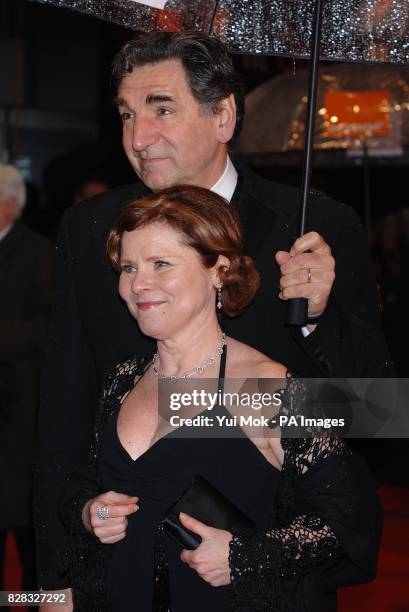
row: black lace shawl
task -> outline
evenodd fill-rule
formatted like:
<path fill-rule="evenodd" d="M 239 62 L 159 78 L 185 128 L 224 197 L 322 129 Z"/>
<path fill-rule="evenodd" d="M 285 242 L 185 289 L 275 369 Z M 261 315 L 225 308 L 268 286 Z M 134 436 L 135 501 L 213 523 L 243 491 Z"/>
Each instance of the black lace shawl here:
<path fill-rule="evenodd" d="M 308 438 L 286 438 L 286 430 L 281 430 L 281 443 L 285 453 L 277 494 L 277 527 L 266 531 L 235 533 L 230 544 L 229 564 L 231 571 L 231 609 L 235 612 L 328 612 L 336 609 L 336 588 L 369 581 L 375 577 L 383 518 L 376 485 L 364 461 L 358 456 L 352 453 L 344 441 L 331 431 L 308 430 Z M 290 378 L 283 394 L 281 411 L 290 416 L 300 414 L 311 399 L 307 387 L 301 379 Z M 309 415 L 315 414 L 310 406 Z"/>
<path fill-rule="evenodd" d="M 282 611 L 294 612 L 334 610 L 336 606 L 335 588 L 371 580 L 375 574 L 382 522 L 382 514 L 374 483 L 363 461 L 351 452 L 341 439 L 318 433 L 311 438 L 297 439 L 282 437 L 284 459 L 277 496 L 276 522 L 279 526 L 266 532 L 235 533 L 231 542 L 229 560 L 231 571 L 231 610 L 235 612 Z M 143 374 L 151 358 L 132 358 L 120 364 L 108 375 L 99 406 L 88 465 L 73 472 L 67 479 L 61 506 L 61 517 L 70 534 L 70 549 L 67 553 L 70 583 L 74 591 L 74 609 L 78 612 L 102 612 L 106 610 L 105 581 L 111 546 L 102 544 L 83 527 L 81 512 L 86 501 L 100 493 L 96 463 L 100 435 L 110 415 L 118 409 L 122 398 L 133 386 L 136 378 Z M 302 381 L 289 377 L 283 396 L 283 410 L 297 412 L 306 400 Z"/>

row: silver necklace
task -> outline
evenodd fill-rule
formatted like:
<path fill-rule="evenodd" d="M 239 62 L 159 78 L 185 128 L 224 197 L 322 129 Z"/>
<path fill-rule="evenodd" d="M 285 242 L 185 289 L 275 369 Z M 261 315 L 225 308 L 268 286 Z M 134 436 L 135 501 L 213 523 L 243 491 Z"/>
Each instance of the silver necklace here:
<path fill-rule="evenodd" d="M 192 369 L 187 371 L 186 373 L 179 377 L 173 376 L 166 376 L 160 373 L 156 365 L 156 361 L 158 357 L 158 353 L 156 352 L 153 357 L 152 363 L 152 367 L 154 375 L 158 378 L 160 382 L 175 382 L 182 379 L 191 379 L 195 375 L 201 375 L 207 367 L 212 365 L 215 363 L 217 356 L 221 356 L 223 352 L 223 349 L 226 343 L 226 334 L 222 332 L 222 340 L 219 346 L 217 347 L 215 356 L 210 356 L 205 362 L 205 363 Z"/>

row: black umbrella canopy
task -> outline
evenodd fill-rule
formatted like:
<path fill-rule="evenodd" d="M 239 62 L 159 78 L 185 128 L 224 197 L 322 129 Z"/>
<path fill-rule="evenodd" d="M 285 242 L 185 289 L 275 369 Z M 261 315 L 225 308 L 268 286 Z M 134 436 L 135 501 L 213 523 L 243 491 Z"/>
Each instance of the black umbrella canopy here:
<path fill-rule="evenodd" d="M 170 0 L 166 1 L 154 0 L 139 1 L 135 0 L 32 0 L 46 4 L 73 9 L 136 30 L 197 30 L 218 35 L 232 52 L 288 56 L 306 58 L 311 56 L 311 38 L 315 0 Z M 409 63 L 409 13 L 408 0 L 329 0 L 324 5 L 320 59 L 360 62 Z M 153 8 L 147 4 L 165 7 L 163 9 Z"/>

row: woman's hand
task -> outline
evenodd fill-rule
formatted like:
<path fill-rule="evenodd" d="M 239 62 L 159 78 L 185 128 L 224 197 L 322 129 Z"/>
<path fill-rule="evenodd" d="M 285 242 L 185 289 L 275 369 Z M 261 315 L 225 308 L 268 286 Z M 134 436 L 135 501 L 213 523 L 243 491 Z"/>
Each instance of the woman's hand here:
<path fill-rule="evenodd" d="M 125 536 L 128 523 L 127 517 L 137 511 L 139 507 L 136 502 L 138 501 L 138 497 L 133 497 L 113 491 L 109 491 L 94 498 L 88 501 L 85 505 L 82 512 L 82 518 L 84 525 L 88 531 L 93 532 L 96 537 L 104 544 L 112 544 L 122 540 Z M 106 508 L 108 513 L 109 518 L 103 519 L 99 518 L 97 512 L 97 508 Z"/>
<path fill-rule="evenodd" d="M 216 529 L 208 526 L 184 513 L 180 513 L 179 517 L 182 524 L 191 531 L 197 534 L 202 538 L 202 542 L 196 550 L 183 550 L 180 557 L 182 561 L 186 563 L 197 572 L 200 577 L 214 587 L 223 586 L 230 584 L 230 569 L 228 560 L 229 556 L 229 543 L 232 538 L 232 534 L 226 530 Z"/>
<path fill-rule="evenodd" d="M 56 591 L 47 590 L 44 592 L 57 594 L 64 593 L 66 597 L 65 600 L 65 604 L 62 605 L 61 603 L 57 604 L 50 603 L 44 604 L 39 606 L 39 612 L 73 612 L 72 592 L 70 588 Z"/>

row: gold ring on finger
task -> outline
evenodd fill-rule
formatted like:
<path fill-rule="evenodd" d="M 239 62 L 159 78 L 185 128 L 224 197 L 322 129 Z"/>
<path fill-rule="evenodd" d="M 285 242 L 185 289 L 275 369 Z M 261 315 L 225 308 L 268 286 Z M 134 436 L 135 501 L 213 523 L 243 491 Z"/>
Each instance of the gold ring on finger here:
<path fill-rule="evenodd" d="M 310 284 L 311 280 L 311 269 L 308 269 L 308 281 Z"/>

